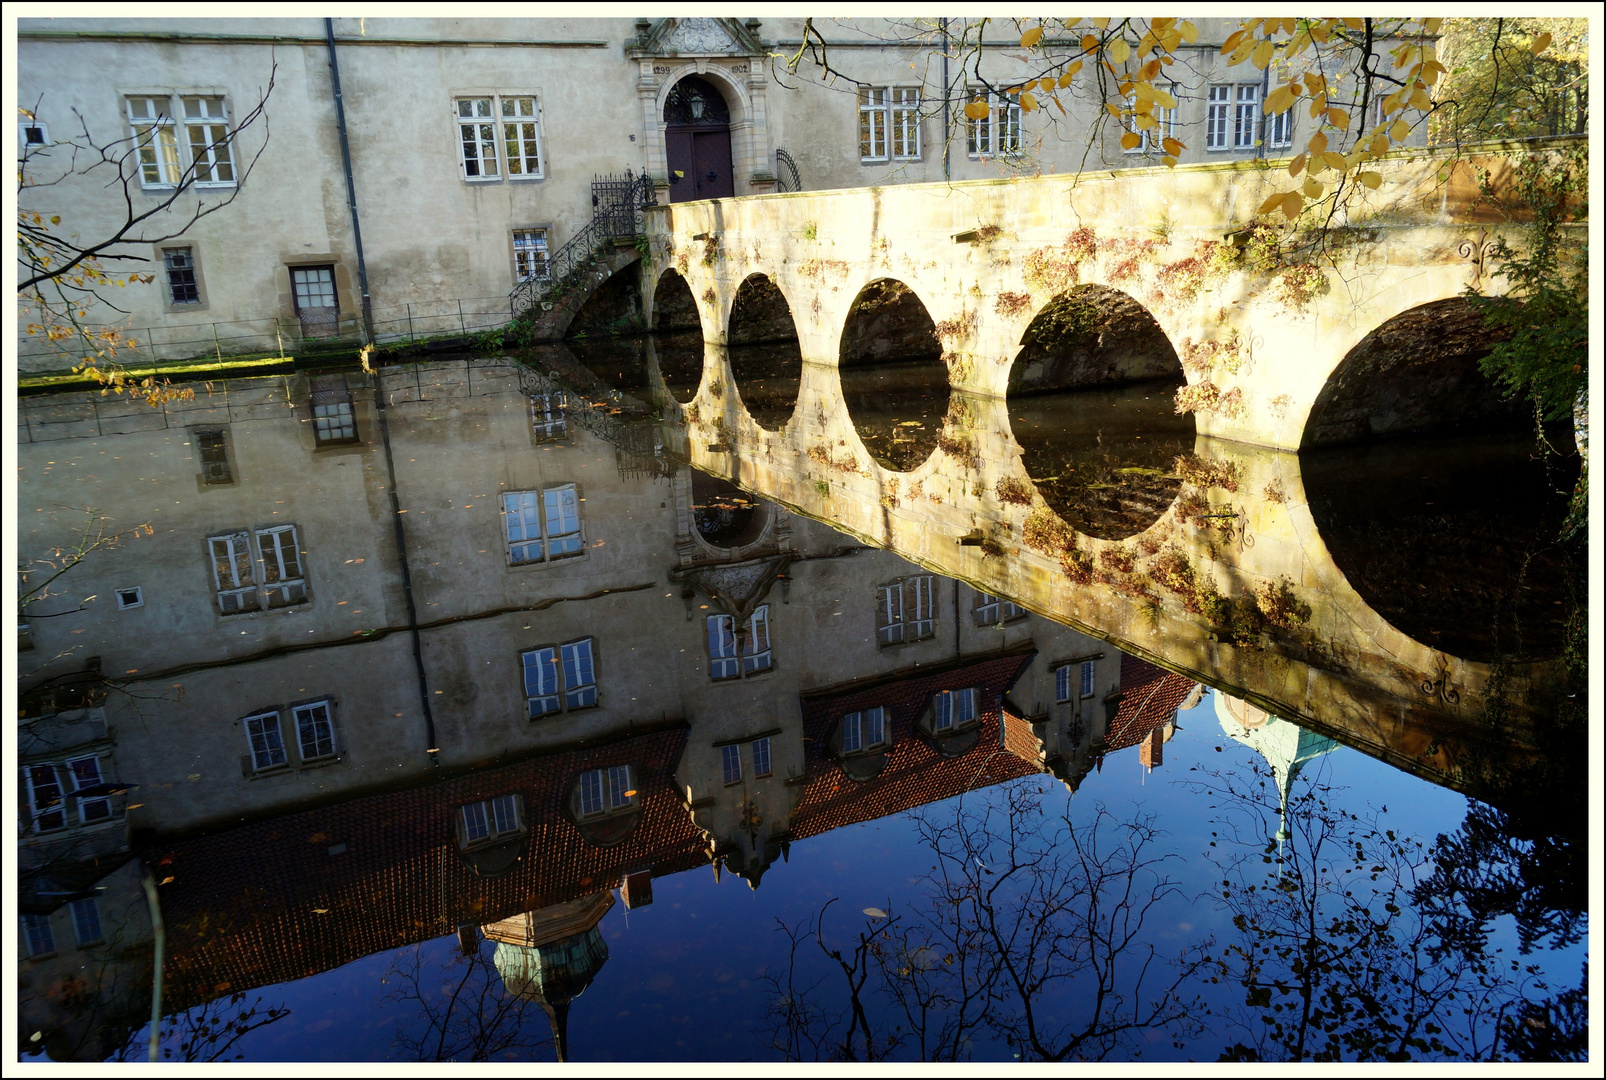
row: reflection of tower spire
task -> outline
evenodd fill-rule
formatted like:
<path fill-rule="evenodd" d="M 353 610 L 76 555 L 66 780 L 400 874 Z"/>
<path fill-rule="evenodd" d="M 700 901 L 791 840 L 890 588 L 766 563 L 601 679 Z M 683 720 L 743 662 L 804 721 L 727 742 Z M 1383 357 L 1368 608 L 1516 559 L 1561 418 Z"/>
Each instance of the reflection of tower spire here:
<path fill-rule="evenodd" d="M 1278 825 L 1275 835 L 1279 848 L 1290 836 L 1287 818 L 1287 806 L 1293 780 L 1305 763 L 1334 749 L 1337 745 L 1333 740 L 1307 731 L 1242 700 L 1217 691 L 1215 708 L 1225 735 L 1259 752 L 1269 765 L 1279 794 Z"/>
<path fill-rule="evenodd" d="M 538 1003 L 547 1015 L 553 1031 L 557 1060 L 568 1061 L 567 1021 L 571 1002 L 583 993 L 610 956 L 597 924 L 615 901 L 610 890 L 598 894 L 528 912 L 481 928 L 486 937 L 498 942 L 493 959 L 508 993 Z"/>

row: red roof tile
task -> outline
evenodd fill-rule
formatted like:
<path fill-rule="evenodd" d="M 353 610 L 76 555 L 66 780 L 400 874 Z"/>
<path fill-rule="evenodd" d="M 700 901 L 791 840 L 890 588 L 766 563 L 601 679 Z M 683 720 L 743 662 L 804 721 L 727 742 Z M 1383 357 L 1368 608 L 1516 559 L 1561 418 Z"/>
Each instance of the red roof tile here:
<path fill-rule="evenodd" d="M 1142 743 L 1155 730 L 1174 717 L 1179 706 L 1195 686 L 1194 681 L 1123 653 L 1121 665 L 1120 699 L 1116 714 L 1110 721 L 1105 740 L 1105 754 Z"/>

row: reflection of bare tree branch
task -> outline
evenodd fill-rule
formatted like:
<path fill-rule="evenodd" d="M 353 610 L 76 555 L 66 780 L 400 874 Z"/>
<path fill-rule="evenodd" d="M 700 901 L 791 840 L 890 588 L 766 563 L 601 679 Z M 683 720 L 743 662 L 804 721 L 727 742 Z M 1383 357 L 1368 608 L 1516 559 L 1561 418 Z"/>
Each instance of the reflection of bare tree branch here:
<path fill-rule="evenodd" d="M 395 985 L 387 1000 L 417 1008 L 418 1019 L 398 1024 L 395 1045 L 408 1059 L 422 1061 L 455 1061 L 528 1060 L 536 1050 L 552 1051 L 553 1044 L 546 1015 L 539 1002 L 508 992 L 493 961 L 494 944 L 482 940 L 470 955 L 455 954 L 451 967 L 439 970 L 426 964 L 424 943 L 398 953 L 382 982 Z"/>
<path fill-rule="evenodd" d="M 1121 821 L 1102 807 L 1083 825 L 1044 812 L 1041 789 L 1029 782 L 995 790 L 948 813 L 919 818 L 920 837 L 936 863 L 921 883 L 921 897 L 900 914 L 869 913 L 871 920 L 850 957 L 824 944 L 824 910 L 802 928 L 783 927 L 791 940 L 788 970 L 765 979 L 777 996 L 769 1011 L 774 1048 L 795 1059 L 829 1050 L 834 1057 L 887 1056 L 902 1050 L 926 1060 L 965 1060 L 977 1054 L 977 1039 L 990 1034 L 1022 1057 L 1043 1060 L 1098 1060 L 1133 1046 L 1129 1040 L 1144 1031 L 1165 1030 L 1178 1037 L 1198 1029 L 1182 991 L 1206 962 L 1201 950 L 1171 962 L 1145 940 L 1144 924 L 1158 906 L 1181 894 L 1162 869 L 1169 856 L 1151 854 L 1158 834 L 1150 820 Z M 825 981 L 799 974 L 800 946 L 812 937 L 845 976 L 848 1004 L 835 1014 L 817 1000 Z"/>
<path fill-rule="evenodd" d="M 285 1006 L 263 1006 L 263 999 L 259 996 L 247 1006 L 244 992 L 221 997 L 185 1012 L 162 1017 L 162 1057 L 166 1061 L 207 1062 L 244 1059 L 242 1053 L 230 1053 L 248 1033 L 278 1022 L 291 1014 Z M 145 1059 L 147 1051 L 147 1027 L 134 1033 L 114 1057 L 119 1061 L 136 1061 Z"/>

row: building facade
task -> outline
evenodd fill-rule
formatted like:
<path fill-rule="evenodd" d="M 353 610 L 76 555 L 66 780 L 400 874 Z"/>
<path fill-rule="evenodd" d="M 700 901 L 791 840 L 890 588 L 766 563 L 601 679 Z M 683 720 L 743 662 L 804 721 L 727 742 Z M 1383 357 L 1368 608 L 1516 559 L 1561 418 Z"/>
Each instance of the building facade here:
<path fill-rule="evenodd" d="M 303 339 L 342 336 L 390 341 L 481 331 L 505 325 L 516 307 L 508 296 L 586 229 L 599 209 L 596 177 L 647 175 L 658 202 L 1156 165 L 1167 135 L 1184 141 L 1183 164 L 1292 153 L 1301 117 L 1262 118 L 1266 77 L 1248 65 L 1228 68 L 1218 49 L 1233 21 L 1206 19 L 1156 127 L 1125 147 L 1121 123 L 1092 124 L 1101 111 L 1090 83 L 1071 87 L 1064 116 L 1046 107 L 1023 113 L 1018 97 L 995 91 L 1032 73 L 1011 20 L 989 22 L 973 55 L 944 60 L 965 24 L 862 19 L 821 22 L 795 72 L 785 64 L 804 44 L 801 19 L 63 19 L 22 21 L 19 31 L 19 99 L 35 115 L 18 126 L 30 182 L 21 202 L 83 241 L 113 235 L 129 216 L 152 214 L 129 235 L 152 238 L 122 249 L 141 261 L 108 266 L 154 276 L 86 316 L 137 341 L 131 360 L 295 349 Z M 85 173 L 68 158 L 72 141 L 112 147 L 129 200 L 106 188 L 108 167 Z M 23 335 L 22 370 L 63 368 L 63 358 Z M 991 101 L 987 119 L 966 118 L 965 100 Z M 195 206 L 217 208 L 189 224 Z M 168 210 L 158 207 L 191 182 Z"/>

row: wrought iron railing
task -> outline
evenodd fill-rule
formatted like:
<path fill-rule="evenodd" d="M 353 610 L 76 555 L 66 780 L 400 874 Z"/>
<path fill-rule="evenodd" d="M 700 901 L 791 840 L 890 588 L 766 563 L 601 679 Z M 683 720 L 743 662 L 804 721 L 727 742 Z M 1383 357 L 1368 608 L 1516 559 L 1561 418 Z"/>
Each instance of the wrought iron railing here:
<path fill-rule="evenodd" d="M 616 239 L 640 237 L 644 234 L 644 210 L 655 203 L 655 192 L 650 177 L 627 172 L 623 177 L 609 176 L 594 179 L 592 185 L 593 219 L 510 293 L 510 306 L 515 317 L 533 308 L 547 303 L 578 276 L 592 267 L 601 253 Z"/>
<path fill-rule="evenodd" d="M 788 152 L 779 148 L 776 150 L 777 170 L 777 192 L 798 192 L 802 190 L 799 173 L 794 160 Z"/>
<path fill-rule="evenodd" d="M 595 402 L 544 372 L 520 365 L 518 375 L 521 389 L 530 399 L 542 398 L 547 415 L 545 421 L 549 428 L 560 422 L 566 430 L 570 423 L 614 445 L 621 478 L 640 477 L 667 477 L 673 475 L 676 464 L 666 456 L 658 423 L 647 417 L 631 416 L 604 402 Z"/>

